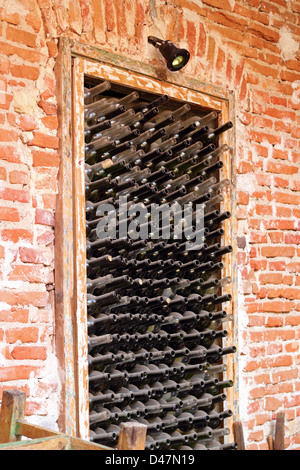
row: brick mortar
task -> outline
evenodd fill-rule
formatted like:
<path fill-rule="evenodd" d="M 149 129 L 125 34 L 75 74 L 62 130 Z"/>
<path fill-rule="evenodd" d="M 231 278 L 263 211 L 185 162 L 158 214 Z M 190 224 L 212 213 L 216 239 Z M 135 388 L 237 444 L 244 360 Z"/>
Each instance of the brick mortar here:
<path fill-rule="evenodd" d="M 238 249 L 240 346 L 239 383 L 241 396 L 240 413 L 247 426 L 248 448 L 264 450 L 275 412 L 266 412 L 266 422 L 255 425 L 255 418 L 265 412 L 256 412 L 256 400 L 251 398 L 251 381 L 263 373 L 272 375 L 290 370 L 287 366 L 271 368 L 267 366 L 269 358 L 289 356 L 293 367 L 299 371 L 299 350 L 286 351 L 285 346 L 299 340 L 299 325 L 291 326 L 285 320 L 299 316 L 299 301 L 281 297 L 267 298 L 268 293 L 274 295 L 276 289 L 292 289 L 300 292 L 297 282 L 300 265 L 300 243 L 287 243 L 289 234 L 297 234 L 299 226 L 297 203 L 274 201 L 281 194 L 300 197 L 299 163 L 300 159 L 299 132 L 300 122 L 300 51 L 284 61 L 289 47 L 293 50 L 300 37 L 299 2 L 264 2 L 260 0 L 249 0 L 247 6 L 243 1 L 225 0 L 205 0 L 197 4 L 188 0 L 160 1 L 126 0 L 120 5 L 119 0 L 73 0 L 71 16 L 63 3 L 52 0 L 11 0 L 7 2 L 0 1 L 0 80 L 5 79 L 5 93 L 10 102 L 0 103 L 0 128 L 7 132 L 0 142 L 0 168 L 4 176 L 1 187 L 29 192 L 29 202 L 0 199 L 0 284 L 9 291 L 10 266 L 3 269 L 9 258 L 15 265 L 36 266 L 41 264 L 21 263 L 18 250 L 23 246 L 35 248 L 44 257 L 53 249 L 53 209 L 49 195 L 56 196 L 58 160 L 48 166 L 52 155 L 57 157 L 57 130 L 47 117 L 54 116 L 56 103 L 54 67 L 57 54 L 57 38 L 61 35 L 140 61 L 153 66 L 161 64 L 156 51 L 146 44 L 147 36 L 161 32 L 192 50 L 193 56 L 184 73 L 203 82 L 234 91 L 236 99 L 237 141 L 237 191 L 241 192 L 238 201 L 238 236 L 247 246 Z M 3 342 L 0 351 L 0 364 L 27 368 L 38 364 L 39 373 L 33 371 L 30 379 L 13 379 L 8 385 L 26 389 L 30 402 L 38 404 L 30 412 L 33 420 L 54 426 L 58 418 L 57 399 L 61 386 L 58 369 L 50 372 L 50 364 L 55 368 L 56 361 L 53 357 L 53 338 L 54 316 L 50 297 L 43 300 L 34 299 L 28 322 L 0 322 L 0 332 L 15 328 L 37 327 L 44 340 L 32 344 L 47 347 L 48 357 L 45 361 L 6 359 L 8 343 Z M 268 346 L 273 342 L 265 335 L 277 329 L 295 333 L 295 339 L 286 340 L 282 333 L 273 344 L 283 346 L 283 353 L 251 358 L 251 347 Z M 299 432 L 296 421 L 299 404 L 287 409 L 290 428 L 297 432 L 287 436 L 286 444 L 289 449 L 300 447 Z M 4 229 L 27 229 L 33 233 L 32 241 L 1 239 Z M 293 254 L 269 258 L 261 254 L 261 250 L 270 246 L 294 249 Z M 28 284 L 20 279 L 19 293 L 25 292 L 25 286 L 33 293 L 48 294 L 45 284 L 32 281 Z M 266 273 L 288 275 L 280 284 L 262 283 L 259 276 Z M 277 302 L 294 307 L 289 313 L 266 312 L 263 307 Z M 27 184 L 9 182 L 11 171 L 27 172 Z M 286 407 L 285 398 L 296 394 L 297 390 L 292 393 L 275 394 L 280 410 Z M 38 314 L 43 315 L 45 307 L 49 312 L 48 322 L 35 323 Z M 256 360 L 261 362 L 261 369 L 248 372 L 244 369 Z M 262 334 L 260 342 L 249 343 L 253 332 Z M 274 158 L 276 150 L 286 151 L 287 159 Z M 267 326 L 270 319 L 284 322 L 281 327 Z M 25 92 L 16 111 L 17 95 L 21 89 Z M 283 239 L 276 244 L 274 233 L 283 233 Z M 263 325 L 253 327 L 250 321 L 265 320 Z M 49 272 L 54 269 L 53 259 L 49 259 Z M 282 383 L 297 385 L 296 378 Z M 18 193 L 8 193 L 7 197 L 15 198 Z M 256 271 L 253 262 L 262 264 Z M 21 117 L 28 118 L 21 126 Z M 9 141 L 7 131 L 16 131 L 11 134 Z M 295 262 L 295 272 L 289 272 Z M 285 122 L 281 127 L 283 111 Z M 27 93 L 28 102 L 23 104 Z M 22 125 L 29 126 L 29 132 Z"/>

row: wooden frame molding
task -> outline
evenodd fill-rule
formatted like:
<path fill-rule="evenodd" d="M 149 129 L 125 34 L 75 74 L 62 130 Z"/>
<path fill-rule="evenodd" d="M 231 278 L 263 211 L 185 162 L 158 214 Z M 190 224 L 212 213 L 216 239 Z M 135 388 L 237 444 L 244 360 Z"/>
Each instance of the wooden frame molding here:
<path fill-rule="evenodd" d="M 88 389 L 86 292 L 85 204 L 84 183 L 84 114 L 83 85 L 85 76 L 91 76 L 154 93 L 167 94 L 173 99 L 190 102 L 205 108 L 219 110 L 219 124 L 230 120 L 235 122 L 234 103 L 234 93 L 202 83 L 181 73 L 173 74 L 167 70 L 159 70 L 147 65 L 72 41 L 66 38 L 61 38 L 56 70 L 58 86 L 59 128 L 61 163 L 59 175 L 59 189 L 56 216 L 55 266 L 56 272 L 56 326 L 57 352 L 60 365 L 62 388 L 62 405 L 59 427 L 65 433 L 85 439 L 89 438 L 89 412 Z M 226 307 L 227 312 L 234 315 L 237 311 L 236 227 L 235 172 L 235 135 L 234 130 L 223 137 L 222 143 L 227 143 L 231 148 L 224 156 L 223 179 L 228 178 L 232 185 L 225 190 L 223 208 L 233 213 L 231 219 L 226 221 L 224 243 L 233 245 L 234 251 L 225 258 L 224 276 L 231 276 L 234 284 L 227 288 L 234 298 Z M 234 412 L 234 420 L 238 419 L 236 366 L 238 357 L 226 356 L 228 370 L 227 377 L 235 379 L 235 388 L 228 391 L 228 405 Z M 229 334 L 223 345 L 237 345 L 236 321 L 228 326 Z M 233 417 L 228 424 L 233 430 Z"/>

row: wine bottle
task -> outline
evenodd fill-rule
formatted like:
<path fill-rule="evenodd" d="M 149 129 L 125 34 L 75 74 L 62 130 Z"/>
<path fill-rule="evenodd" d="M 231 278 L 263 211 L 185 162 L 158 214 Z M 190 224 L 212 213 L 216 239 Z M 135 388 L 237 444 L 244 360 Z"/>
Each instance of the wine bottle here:
<path fill-rule="evenodd" d="M 210 143 L 214 143 L 216 140 L 220 135 L 233 127 L 233 123 L 230 121 L 215 129 L 209 129 L 207 133 L 200 137 L 200 139 L 206 146 Z"/>
<path fill-rule="evenodd" d="M 224 419 L 231 417 L 233 414 L 231 410 L 226 410 L 219 413 L 214 410 L 208 413 L 209 419 L 209 426 L 214 429 L 215 429 L 220 426 L 220 425 Z"/>
<path fill-rule="evenodd" d="M 111 89 L 111 84 L 109 81 L 105 81 L 89 89 L 87 88 L 84 89 L 84 99 L 85 105 L 89 104 L 96 96 L 101 94 Z"/>

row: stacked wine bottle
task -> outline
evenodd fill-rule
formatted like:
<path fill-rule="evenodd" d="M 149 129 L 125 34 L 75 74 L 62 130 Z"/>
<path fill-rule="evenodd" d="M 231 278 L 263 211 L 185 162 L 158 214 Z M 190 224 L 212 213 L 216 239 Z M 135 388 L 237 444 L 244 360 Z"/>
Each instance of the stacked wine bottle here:
<path fill-rule="evenodd" d="M 147 438 L 146 449 L 195 450 L 235 450 L 235 444 L 224 444 L 224 436 L 230 433 L 223 421 L 233 413 L 226 409 L 226 388 L 233 386 L 232 381 L 223 379 L 226 368 L 224 357 L 235 352 L 235 347 L 223 347 L 223 338 L 227 337 L 226 322 L 233 320 L 224 309 L 224 303 L 231 301 L 231 295 L 222 293 L 222 288 L 232 281 L 229 277 L 222 278 L 222 256 L 232 251 L 232 246 L 222 246 L 222 222 L 232 214 L 220 210 L 223 199 L 222 191 L 230 182 L 219 178 L 219 170 L 223 167 L 222 154 L 228 150 L 227 145 L 219 145 L 219 136 L 232 127 L 231 121 L 217 128 L 217 112 L 199 115 L 187 104 L 174 103 L 167 95 L 155 97 L 150 101 L 136 91 L 116 92 L 108 81 L 95 86 L 87 85 L 85 92 L 86 222 L 87 246 L 87 289 L 90 408 L 90 440 L 116 448 L 121 422 L 136 421 L 147 425 Z M 125 238 L 107 236 L 99 238 L 98 225 L 103 218 L 97 210 L 105 203 L 120 207 L 120 196 L 126 196 L 129 204 L 139 203 L 148 208 L 153 204 L 175 203 L 189 204 L 192 209 L 201 203 L 204 214 L 204 225 L 201 229 L 201 246 L 196 251 L 187 249 L 188 236 L 177 239 L 170 234 L 170 239 L 165 239 L 158 228 L 159 237 L 153 238 L 151 219 L 145 221 L 150 234 L 148 239 L 133 239 L 129 232 Z M 116 235 L 121 228 L 116 225 Z"/>

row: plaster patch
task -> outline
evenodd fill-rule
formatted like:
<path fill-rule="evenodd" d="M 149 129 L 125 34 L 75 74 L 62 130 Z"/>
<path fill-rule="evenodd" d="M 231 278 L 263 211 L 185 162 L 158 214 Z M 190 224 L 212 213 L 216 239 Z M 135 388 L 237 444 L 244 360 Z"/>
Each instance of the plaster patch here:
<path fill-rule="evenodd" d="M 280 31 L 280 38 L 278 44 L 278 46 L 281 50 L 281 56 L 283 60 L 289 60 L 294 59 L 299 49 L 299 43 L 295 40 L 294 39 L 292 34 L 287 27 L 283 27 Z"/>
<path fill-rule="evenodd" d="M 294 420 L 287 423 L 287 428 L 288 426 L 290 436 L 292 436 L 298 434 L 300 431 L 300 417 L 299 417 Z"/>
<path fill-rule="evenodd" d="M 292 99 L 293 103 L 298 104 L 300 103 L 300 80 L 297 80 L 292 83 L 292 87 L 294 91 L 292 97 Z"/>
<path fill-rule="evenodd" d="M 28 418 L 28 422 L 54 430 L 58 430 L 57 423 L 61 398 L 61 384 L 58 378 L 59 377 L 58 370 L 59 370 L 58 361 L 54 354 L 49 354 L 44 364 L 43 368 L 41 368 L 39 377 L 30 377 L 28 384 L 31 399 L 42 404 L 45 404 L 47 408 L 47 416 L 39 416 L 35 415 Z"/>
<path fill-rule="evenodd" d="M 24 88 L 26 89 L 15 90 L 13 96 L 13 103 L 15 112 L 22 114 L 32 115 L 36 113 L 37 101 L 39 93 L 36 88 Z"/>

